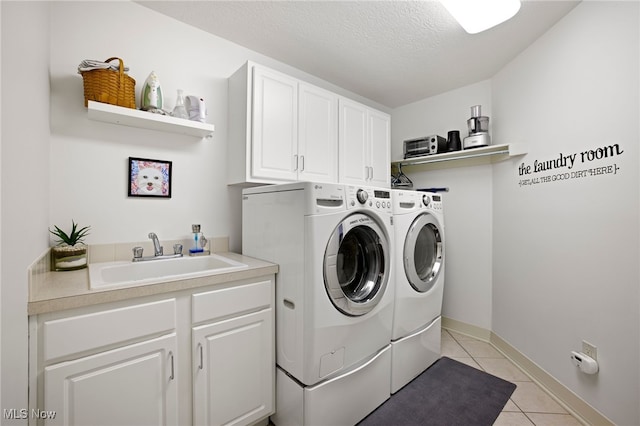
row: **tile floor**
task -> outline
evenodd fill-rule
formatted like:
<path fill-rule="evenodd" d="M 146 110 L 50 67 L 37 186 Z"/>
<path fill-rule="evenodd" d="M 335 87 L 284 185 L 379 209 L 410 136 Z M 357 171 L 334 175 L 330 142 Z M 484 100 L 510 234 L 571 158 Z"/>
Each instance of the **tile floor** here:
<path fill-rule="evenodd" d="M 505 357 L 490 344 L 453 331 L 442 329 L 442 355 L 474 367 L 514 383 L 517 387 L 493 426 L 579 426 L 583 424 L 570 414 L 509 360 Z"/>

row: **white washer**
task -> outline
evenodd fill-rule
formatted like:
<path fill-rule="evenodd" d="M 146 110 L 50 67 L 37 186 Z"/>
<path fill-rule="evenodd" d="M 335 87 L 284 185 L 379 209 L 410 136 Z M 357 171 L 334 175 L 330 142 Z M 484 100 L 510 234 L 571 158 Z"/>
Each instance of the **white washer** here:
<path fill-rule="evenodd" d="M 390 345 L 393 312 L 393 289 L 390 285 L 392 271 L 391 246 L 392 239 L 390 191 L 322 183 L 299 182 L 243 189 L 243 254 L 279 263 L 279 271 L 276 277 L 276 413 L 271 420 L 278 425 L 306 425 L 355 424 L 390 397 L 391 358 Z"/>
<path fill-rule="evenodd" d="M 394 268 L 395 305 L 392 335 L 392 358 L 391 393 L 395 393 L 441 357 L 441 316 L 444 284 L 445 240 L 442 196 L 438 194 L 399 190 L 392 190 L 395 241 Z"/>

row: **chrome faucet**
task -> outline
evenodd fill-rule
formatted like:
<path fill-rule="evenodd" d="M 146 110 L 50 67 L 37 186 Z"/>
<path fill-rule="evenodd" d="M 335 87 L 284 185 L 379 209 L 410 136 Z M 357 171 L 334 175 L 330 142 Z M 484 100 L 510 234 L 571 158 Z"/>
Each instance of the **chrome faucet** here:
<path fill-rule="evenodd" d="M 154 247 L 154 256 L 162 256 L 163 254 L 163 247 L 161 246 L 157 236 L 155 233 L 152 232 L 148 234 L 148 237 L 152 240 Z"/>
<path fill-rule="evenodd" d="M 147 235 L 152 240 L 154 247 L 154 256 L 143 256 L 143 247 L 133 247 L 133 257 L 132 261 L 135 262 L 174 258 L 183 256 L 182 252 L 183 248 L 183 244 L 174 244 L 174 255 L 163 255 L 163 248 L 160 244 L 158 237 L 155 233 L 152 232 Z"/>

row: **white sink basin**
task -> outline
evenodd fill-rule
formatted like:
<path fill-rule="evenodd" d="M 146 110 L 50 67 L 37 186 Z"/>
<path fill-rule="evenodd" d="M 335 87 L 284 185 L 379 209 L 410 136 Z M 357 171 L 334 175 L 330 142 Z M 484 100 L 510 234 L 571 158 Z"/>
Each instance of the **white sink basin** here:
<path fill-rule="evenodd" d="M 247 265 L 219 255 L 212 254 L 207 256 L 191 257 L 187 256 L 179 258 L 136 262 L 127 261 L 96 263 L 89 263 L 89 273 L 90 289 L 96 289 L 136 286 L 201 277 L 248 268 Z"/>

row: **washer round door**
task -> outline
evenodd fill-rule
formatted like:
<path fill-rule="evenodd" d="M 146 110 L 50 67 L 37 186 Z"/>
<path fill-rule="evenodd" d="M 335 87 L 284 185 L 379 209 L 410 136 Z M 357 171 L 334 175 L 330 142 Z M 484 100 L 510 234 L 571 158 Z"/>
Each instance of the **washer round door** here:
<path fill-rule="evenodd" d="M 388 239 L 382 227 L 370 216 L 360 213 L 355 213 L 344 219 L 335 229 L 330 238 L 325 252 L 324 263 L 324 280 L 327 293 L 334 306 L 342 313 L 352 316 L 359 316 L 370 312 L 381 300 L 385 292 L 389 277 L 390 264 Z"/>
<path fill-rule="evenodd" d="M 431 214 L 425 213 L 417 217 L 413 222 L 410 227 L 405 240 L 403 256 L 405 273 L 410 284 L 417 292 L 426 292 L 432 288 L 442 270 L 444 258 L 443 235 L 438 222 Z"/>

